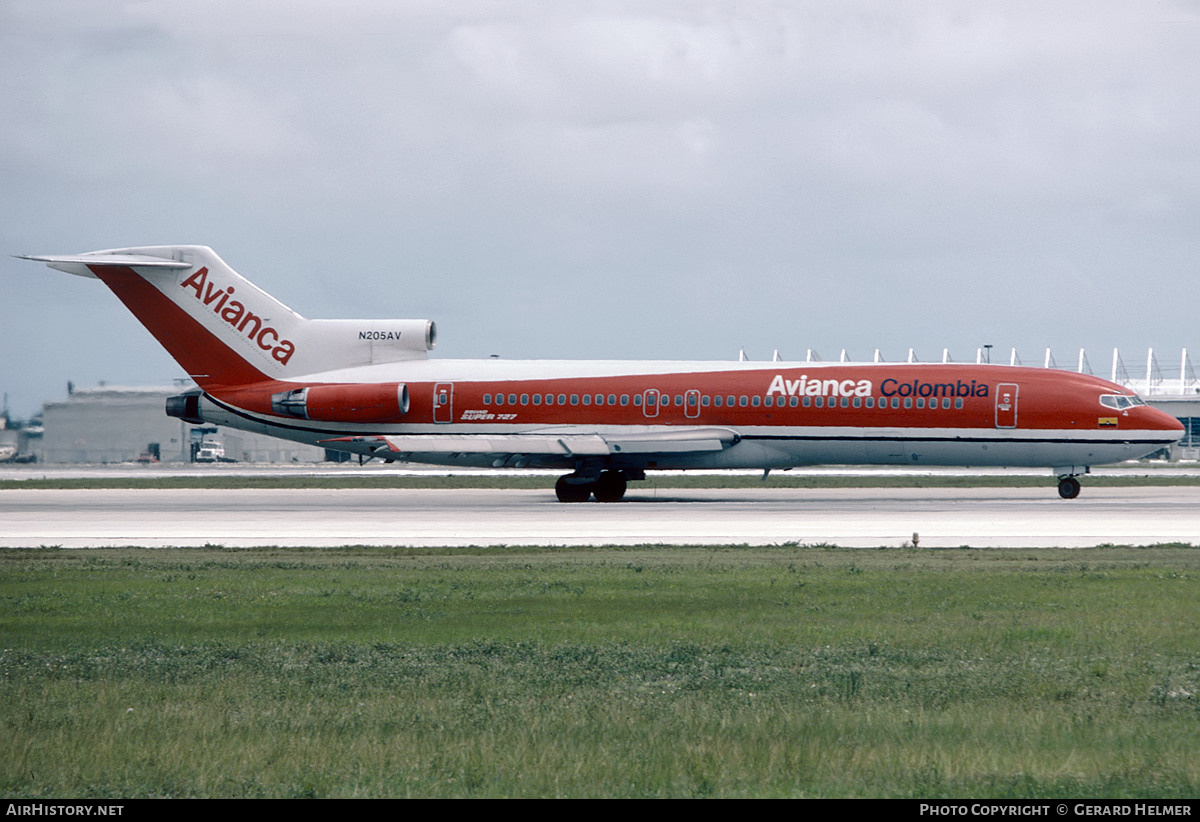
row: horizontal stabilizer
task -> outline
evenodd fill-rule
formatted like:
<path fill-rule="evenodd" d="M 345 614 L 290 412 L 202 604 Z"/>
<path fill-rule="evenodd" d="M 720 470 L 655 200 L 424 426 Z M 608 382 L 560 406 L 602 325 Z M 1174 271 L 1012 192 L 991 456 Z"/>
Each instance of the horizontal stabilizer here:
<path fill-rule="evenodd" d="M 88 267 L 96 266 L 141 269 L 172 269 L 179 270 L 192 268 L 194 263 L 154 256 L 119 253 L 95 252 L 79 255 L 14 255 L 21 259 L 46 263 L 49 267 L 72 274 L 95 277 Z"/>

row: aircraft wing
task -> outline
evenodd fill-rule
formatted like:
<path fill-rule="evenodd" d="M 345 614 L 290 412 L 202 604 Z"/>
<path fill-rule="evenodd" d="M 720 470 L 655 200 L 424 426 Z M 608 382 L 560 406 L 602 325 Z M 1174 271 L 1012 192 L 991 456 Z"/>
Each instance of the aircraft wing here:
<path fill-rule="evenodd" d="M 580 433 L 548 431 L 510 434 L 412 435 L 389 435 L 345 437 L 325 441 L 363 445 L 366 452 L 379 456 L 395 455 L 398 459 L 408 454 L 461 454 L 584 457 L 642 454 L 670 454 L 720 451 L 737 443 L 741 437 L 732 429 L 709 427 L 696 427 L 659 431 Z"/>

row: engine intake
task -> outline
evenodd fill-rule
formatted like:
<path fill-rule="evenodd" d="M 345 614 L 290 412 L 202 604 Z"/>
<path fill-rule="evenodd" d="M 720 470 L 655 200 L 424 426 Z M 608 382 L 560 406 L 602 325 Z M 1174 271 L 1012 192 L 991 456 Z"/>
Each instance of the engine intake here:
<path fill-rule="evenodd" d="M 193 391 L 184 394 L 168 397 L 166 401 L 166 412 L 168 416 L 179 418 L 185 422 L 192 424 L 203 424 L 199 410 L 200 391 Z"/>

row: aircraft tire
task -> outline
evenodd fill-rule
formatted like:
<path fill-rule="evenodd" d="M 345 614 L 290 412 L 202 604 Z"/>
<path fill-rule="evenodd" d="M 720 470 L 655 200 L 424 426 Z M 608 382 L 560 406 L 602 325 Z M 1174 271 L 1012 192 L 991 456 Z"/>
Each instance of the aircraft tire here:
<path fill-rule="evenodd" d="M 1069 476 L 1060 478 L 1058 486 L 1059 495 L 1064 499 L 1074 499 L 1079 495 L 1081 488 L 1080 482 L 1074 477 Z"/>
<path fill-rule="evenodd" d="M 573 483 L 568 481 L 569 475 L 564 475 L 557 480 L 555 490 L 558 501 L 566 503 L 575 503 L 586 502 L 592 494 L 594 483 Z"/>
<path fill-rule="evenodd" d="M 608 503 L 621 501 L 626 491 L 627 483 L 625 475 L 618 471 L 605 471 L 600 476 L 595 484 L 593 491 L 595 497 L 598 502 Z"/>

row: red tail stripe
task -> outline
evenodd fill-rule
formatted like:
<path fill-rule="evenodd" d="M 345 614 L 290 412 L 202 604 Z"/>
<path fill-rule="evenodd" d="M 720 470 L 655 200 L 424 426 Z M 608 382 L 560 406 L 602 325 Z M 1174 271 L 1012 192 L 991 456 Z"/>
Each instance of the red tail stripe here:
<path fill-rule="evenodd" d="M 108 287 L 202 388 L 208 391 L 224 386 L 237 386 L 267 380 L 266 376 L 234 351 L 224 342 L 131 268 L 96 265 L 88 268 Z"/>

